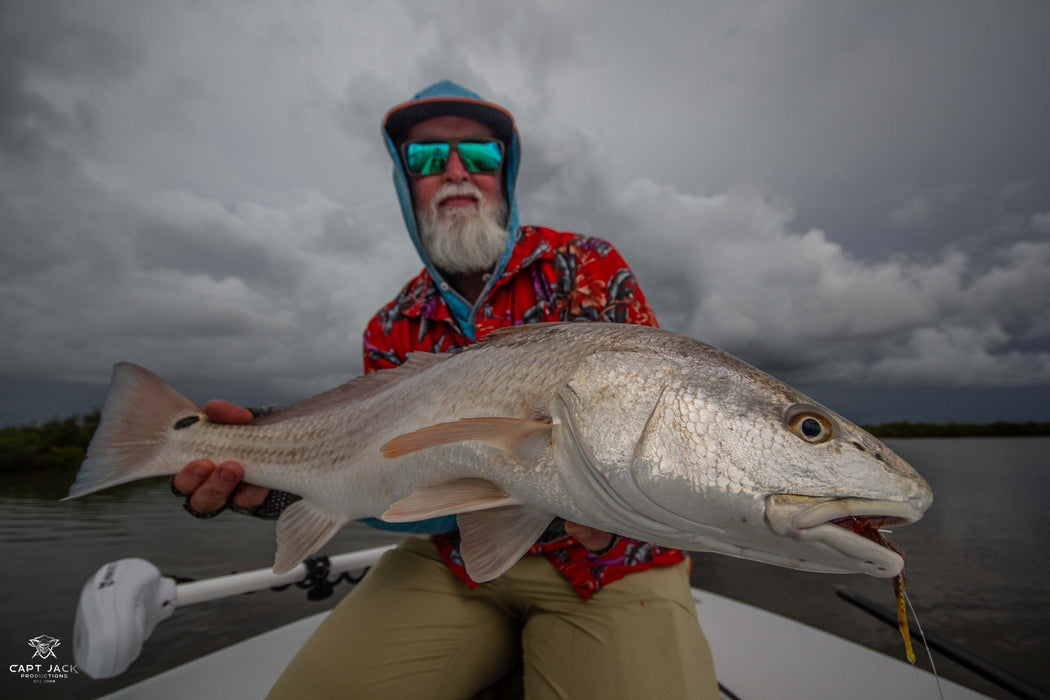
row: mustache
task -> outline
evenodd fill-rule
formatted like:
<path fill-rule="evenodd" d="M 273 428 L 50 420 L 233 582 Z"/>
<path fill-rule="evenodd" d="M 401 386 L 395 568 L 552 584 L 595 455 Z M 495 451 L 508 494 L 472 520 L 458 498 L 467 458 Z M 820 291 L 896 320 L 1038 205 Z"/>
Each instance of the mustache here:
<path fill-rule="evenodd" d="M 483 197 L 481 191 L 474 184 L 467 182 L 460 183 L 445 183 L 435 194 L 432 199 L 432 206 L 436 206 L 448 199 L 453 197 L 470 196 L 476 199 L 479 203 L 483 201 Z"/>

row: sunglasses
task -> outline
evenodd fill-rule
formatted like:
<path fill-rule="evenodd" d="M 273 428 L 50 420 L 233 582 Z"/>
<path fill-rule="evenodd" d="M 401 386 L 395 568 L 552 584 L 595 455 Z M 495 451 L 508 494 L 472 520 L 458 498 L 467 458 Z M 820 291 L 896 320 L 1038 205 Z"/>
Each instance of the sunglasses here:
<path fill-rule="evenodd" d="M 489 139 L 462 139 L 434 140 L 424 139 L 405 142 L 401 147 L 404 164 L 409 175 L 419 177 L 443 173 L 447 167 L 452 148 L 455 148 L 464 167 L 469 173 L 495 173 L 500 170 L 503 158 L 503 144 L 499 140 Z"/>

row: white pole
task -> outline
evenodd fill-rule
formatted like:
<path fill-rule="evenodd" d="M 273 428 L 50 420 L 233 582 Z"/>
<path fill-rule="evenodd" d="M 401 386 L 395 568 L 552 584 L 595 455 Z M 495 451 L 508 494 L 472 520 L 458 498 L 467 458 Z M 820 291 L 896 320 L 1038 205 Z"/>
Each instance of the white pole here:
<path fill-rule="evenodd" d="M 176 590 L 176 606 L 180 607 L 297 582 L 302 580 L 309 574 L 306 564 L 301 564 L 282 575 L 274 574 L 271 569 L 261 569 L 177 585 Z M 392 549 L 397 545 L 389 545 L 380 547 L 337 555 L 329 557 L 329 572 L 334 574 L 366 568 L 375 564 L 385 551 Z"/>

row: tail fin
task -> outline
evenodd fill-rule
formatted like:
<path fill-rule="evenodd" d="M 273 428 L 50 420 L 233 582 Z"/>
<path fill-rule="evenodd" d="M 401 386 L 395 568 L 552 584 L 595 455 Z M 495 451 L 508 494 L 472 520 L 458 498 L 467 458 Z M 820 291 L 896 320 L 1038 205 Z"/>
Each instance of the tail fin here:
<path fill-rule="evenodd" d="M 158 458 L 169 439 L 169 431 L 180 418 L 192 415 L 203 415 L 200 407 L 150 371 L 130 363 L 118 363 L 114 368 L 111 383 L 102 409 L 100 423 L 88 448 L 87 455 L 65 501 L 116 485 L 143 478 L 174 473 L 177 469 Z"/>

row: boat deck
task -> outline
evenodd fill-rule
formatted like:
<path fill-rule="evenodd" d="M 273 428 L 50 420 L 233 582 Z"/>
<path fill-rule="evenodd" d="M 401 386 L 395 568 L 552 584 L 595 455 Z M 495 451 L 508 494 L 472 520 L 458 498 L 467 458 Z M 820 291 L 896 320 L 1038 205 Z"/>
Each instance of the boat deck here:
<path fill-rule="evenodd" d="M 693 589 L 700 622 L 712 646 L 720 682 L 741 700 L 768 698 L 780 700 L 811 700 L 815 698 L 848 698 L 852 700 L 905 700 L 940 697 L 934 676 L 900 661 L 795 621 L 703 590 Z M 107 696 L 111 700 L 140 698 L 182 700 L 187 697 L 221 697 L 228 700 L 263 698 L 276 678 L 327 613 L 321 613 L 255 637 L 183 665 Z M 945 700 L 975 700 L 987 697 L 943 678 L 939 683 Z"/>

